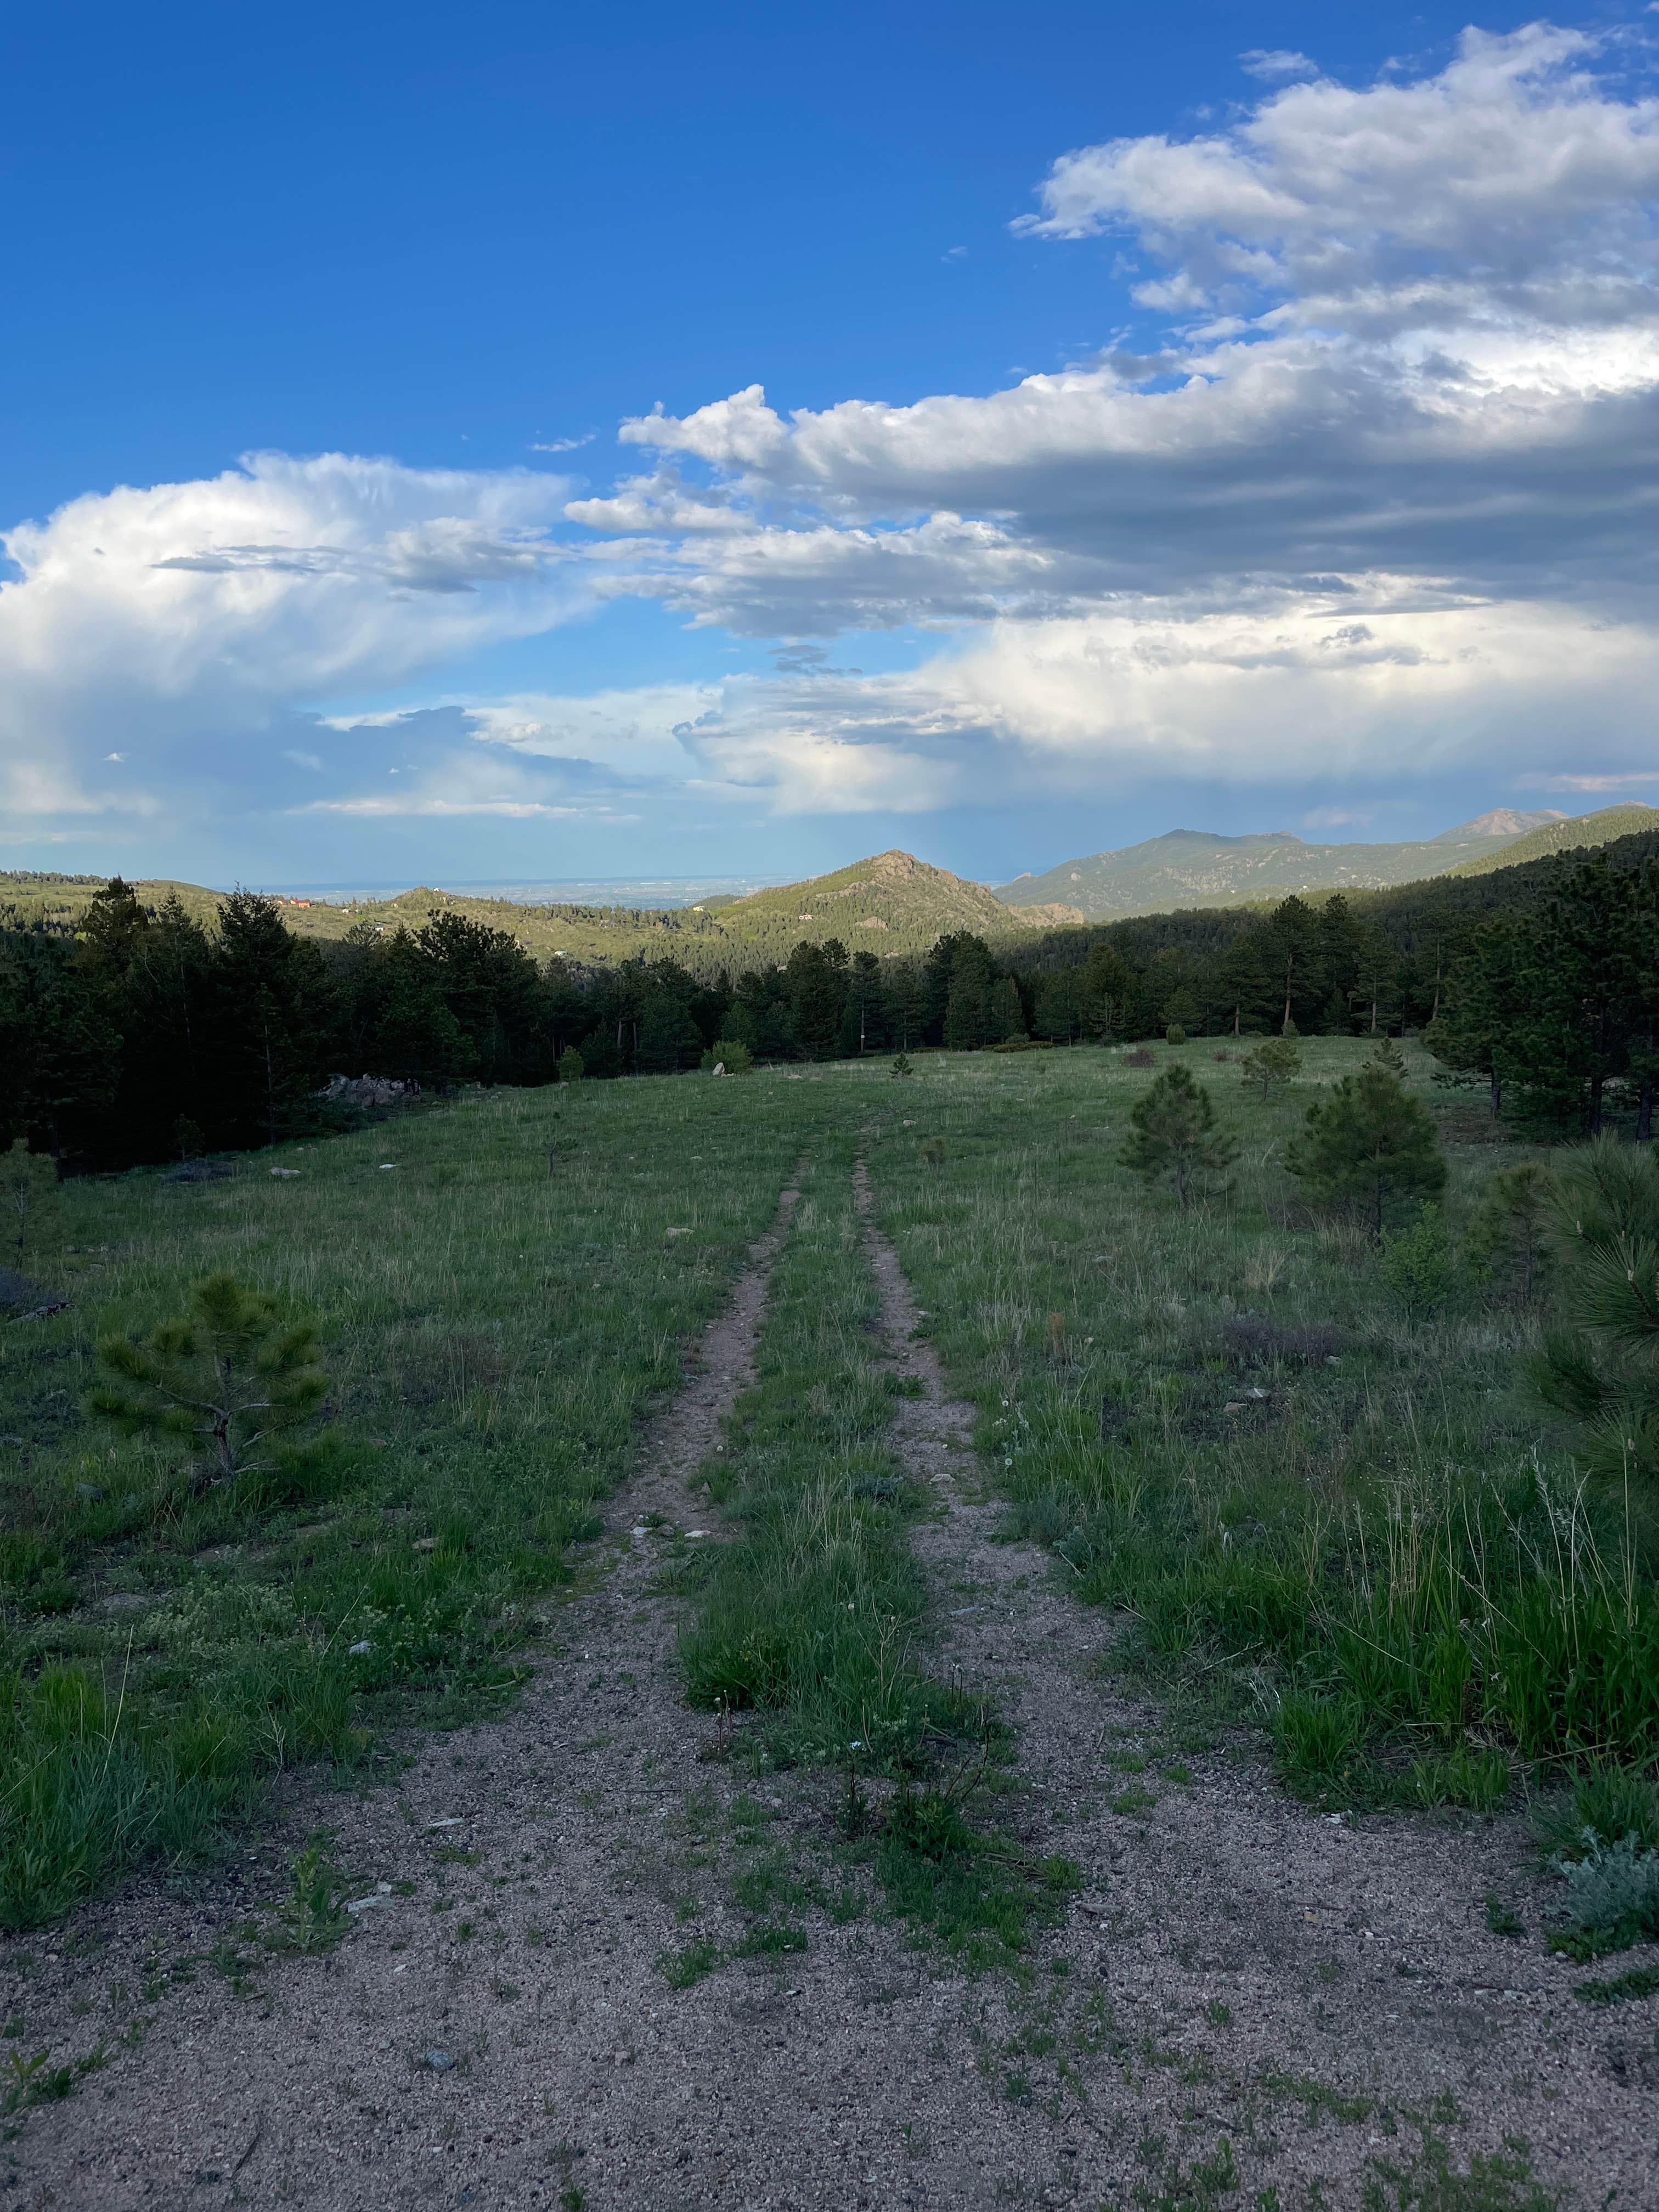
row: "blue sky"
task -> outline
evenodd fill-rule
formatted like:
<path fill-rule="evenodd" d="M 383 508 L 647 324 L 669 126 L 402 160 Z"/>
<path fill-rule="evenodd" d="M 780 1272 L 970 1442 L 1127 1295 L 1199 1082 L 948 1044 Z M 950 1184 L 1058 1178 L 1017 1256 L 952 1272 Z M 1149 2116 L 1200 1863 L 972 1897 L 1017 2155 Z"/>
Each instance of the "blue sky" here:
<path fill-rule="evenodd" d="M 990 880 L 1177 825 L 1368 837 L 1427 834 L 1493 804 L 1583 808 L 1659 793 L 1654 769 L 1655 202 L 1654 10 L 1633 4 L 1556 15 L 1295 6 L 547 9 L 82 7 L 70 3 L 10 24 L 3 76 L 8 247 L 0 615 L 0 864 L 297 881 L 806 873 L 894 842 Z"/>

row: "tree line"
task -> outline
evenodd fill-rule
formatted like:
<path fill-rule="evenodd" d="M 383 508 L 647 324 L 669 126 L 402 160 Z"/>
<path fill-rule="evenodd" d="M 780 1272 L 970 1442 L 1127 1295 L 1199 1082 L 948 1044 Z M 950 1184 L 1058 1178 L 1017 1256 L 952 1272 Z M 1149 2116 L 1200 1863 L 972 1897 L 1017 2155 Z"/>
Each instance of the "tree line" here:
<path fill-rule="evenodd" d="M 204 925 L 173 899 L 147 907 L 119 878 L 100 886 L 75 921 L 0 913 L 0 1142 L 22 1136 L 68 1166 L 100 1168 L 267 1144 L 329 1124 L 319 1093 L 333 1073 L 366 1074 L 441 1091 L 465 1083 L 540 1085 L 576 1070 L 599 1079 L 694 1069 L 720 1044 L 740 1043 L 758 1061 L 825 1059 L 935 1047 L 960 1050 L 1131 1041 L 1178 1033 L 1231 1036 L 1423 1031 L 1450 1080 L 1485 1084 L 1493 1106 L 1540 1130 L 1592 1134 L 1624 1116 L 1641 1138 L 1651 1136 L 1659 1055 L 1659 852 L 1635 838 L 1588 860 L 1518 867 L 1514 901 L 1504 903 L 1504 871 L 1478 878 L 1479 902 L 1461 886 L 1442 910 L 1431 897 L 1285 899 L 1271 909 L 1154 916 L 996 948 L 966 931 L 945 934 L 919 960 L 801 941 L 781 961 L 708 976 L 666 955 L 607 965 L 537 961 L 507 933 L 460 915 L 436 912 L 420 927 L 363 925 L 338 944 L 296 937 L 271 899 L 238 891 Z"/>

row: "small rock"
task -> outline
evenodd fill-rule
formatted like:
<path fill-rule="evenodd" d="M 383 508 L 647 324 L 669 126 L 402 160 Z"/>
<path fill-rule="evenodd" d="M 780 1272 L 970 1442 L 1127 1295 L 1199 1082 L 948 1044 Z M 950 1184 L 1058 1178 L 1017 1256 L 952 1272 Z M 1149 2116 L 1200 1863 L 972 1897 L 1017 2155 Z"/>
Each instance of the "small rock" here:
<path fill-rule="evenodd" d="M 345 1909 L 348 1913 L 356 1916 L 384 1906 L 389 1901 L 386 1896 L 376 1893 L 346 1902 Z"/>
<path fill-rule="evenodd" d="M 349 1647 L 349 1656 L 366 1656 L 371 1653 L 374 1648 L 372 1641 L 368 1639 L 362 1639 Z"/>
<path fill-rule="evenodd" d="M 463 1824 L 463 1816 L 444 1816 L 434 1820 L 428 1824 L 428 1830 L 443 1829 Z"/>
<path fill-rule="evenodd" d="M 387 1162 L 379 1164 L 379 1171 L 386 1171 L 394 1170 L 398 1164 Z"/>
<path fill-rule="evenodd" d="M 433 2048 L 426 2051 L 422 2055 L 425 2065 L 432 2071 L 441 2073 L 452 2069 L 456 2063 L 453 2055 L 446 2050 Z"/>
<path fill-rule="evenodd" d="M 435 1549 L 437 1539 L 428 1536 L 414 1540 L 412 1547 L 416 1552 L 428 1553 Z"/>
<path fill-rule="evenodd" d="M 101 1501 L 106 1494 L 100 1486 L 82 1482 L 76 1485 L 76 1496 L 79 1500 L 90 1503 Z"/>
<path fill-rule="evenodd" d="M 25 1442 L 24 1437 L 15 1435 L 0 1435 L 0 1445 L 21 1448 Z"/>
<path fill-rule="evenodd" d="M 296 1179 L 301 1174 L 300 1170 L 283 1168 L 274 1168 L 270 1170 L 270 1177 L 281 1179 Z"/>
<path fill-rule="evenodd" d="M 704 1529 L 698 1528 L 686 1530 L 685 1534 L 688 1540 L 695 1540 L 703 1538 L 707 1533 Z"/>

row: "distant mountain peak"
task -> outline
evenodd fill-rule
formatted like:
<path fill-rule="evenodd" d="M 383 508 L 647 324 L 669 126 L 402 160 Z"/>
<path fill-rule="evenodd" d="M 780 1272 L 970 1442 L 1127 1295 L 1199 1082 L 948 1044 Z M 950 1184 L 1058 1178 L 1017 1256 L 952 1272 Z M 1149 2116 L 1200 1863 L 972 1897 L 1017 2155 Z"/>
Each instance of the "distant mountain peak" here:
<path fill-rule="evenodd" d="M 1492 837 L 1515 837 L 1570 817 L 1560 809 L 1523 811 L 1510 808 L 1498 808 L 1488 811 L 1468 822 L 1439 833 L 1431 842 L 1458 842 Z"/>

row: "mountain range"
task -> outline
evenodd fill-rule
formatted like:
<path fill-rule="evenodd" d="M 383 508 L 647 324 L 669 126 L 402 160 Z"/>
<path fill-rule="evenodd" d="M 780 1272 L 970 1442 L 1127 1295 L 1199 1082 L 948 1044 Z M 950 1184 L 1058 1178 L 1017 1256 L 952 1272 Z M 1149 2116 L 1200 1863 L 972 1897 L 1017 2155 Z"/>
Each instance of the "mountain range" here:
<path fill-rule="evenodd" d="M 508 933 L 538 958 L 562 957 L 579 968 L 632 958 L 673 957 L 702 975 L 783 961 L 797 942 L 837 938 L 853 951 L 914 955 L 927 951 L 941 934 L 959 930 L 1003 941 L 1027 932 L 1178 910 L 1277 901 L 1292 892 L 1384 889 L 1433 878 L 1462 878 L 1659 828 L 1659 808 L 1622 805 L 1577 817 L 1498 810 L 1424 842 L 1391 844 L 1310 844 L 1286 832 L 1233 837 L 1179 830 L 1118 851 L 1097 854 L 993 890 L 894 849 L 821 877 L 735 897 L 725 893 L 680 908 L 520 902 L 419 887 L 386 899 L 283 899 L 283 919 L 298 935 L 338 939 L 355 929 L 419 928 L 434 911 L 464 915 Z M 72 922 L 104 878 L 19 872 L 0 875 L 0 904 L 25 921 Z M 188 884 L 140 879 L 134 887 L 151 904 L 173 893 L 197 920 L 210 921 L 223 894 Z"/>
<path fill-rule="evenodd" d="M 1596 842 L 1623 830 L 1571 835 L 1599 817 L 1590 815 L 1574 823 L 1553 811 L 1528 813 L 1498 809 L 1423 842 L 1310 844 L 1288 830 L 1231 836 L 1179 829 L 1130 847 L 1065 861 L 1039 875 L 1024 875 L 998 888 L 997 896 L 1016 908 L 1061 905 L 1075 909 L 1079 919 L 1103 921 L 1174 908 L 1225 906 L 1306 892 L 1385 888 L 1464 868 L 1507 864 L 1513 848 L 1539 833 L 1563 835 L 1563 843 Z M 1606 810 L 1620 817 L 1632 809 Z"/>

